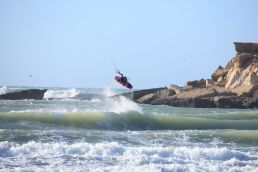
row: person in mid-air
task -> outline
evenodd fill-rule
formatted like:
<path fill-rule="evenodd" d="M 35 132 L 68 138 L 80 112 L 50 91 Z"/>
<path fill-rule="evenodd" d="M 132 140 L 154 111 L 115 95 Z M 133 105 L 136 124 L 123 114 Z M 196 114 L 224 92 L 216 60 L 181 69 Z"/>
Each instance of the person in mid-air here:
<path fill-rule="evenodd" d="M 127 82 L 127 77 L 122 74 L 118 69 L 117 72 L 117 73 L 122 76 L 119 77 L 119 81 L 124 84 L 125 83 Z"/>

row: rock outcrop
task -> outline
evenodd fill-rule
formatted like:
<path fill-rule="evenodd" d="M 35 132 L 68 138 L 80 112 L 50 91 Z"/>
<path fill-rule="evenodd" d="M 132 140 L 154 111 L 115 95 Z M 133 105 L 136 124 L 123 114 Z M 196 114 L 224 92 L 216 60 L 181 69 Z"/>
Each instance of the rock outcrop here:
<path fill-rule="evenodd" d="M 235 57 L 227 64 L 225 68 L 224 68 L 220 66 L 212 75 L 212 80 L 217 83 L 217 85 L 224 87 L 236 93 L 241 96 L 242 95 L 249 93 L 254 89 L 254 87 L 258 85 L 258 43 L 235 43 L 235 47 L 237 52 L 236 57 Z"/>
<path fill-rule="evenodd" d="M 29 99 L 40 100 L 44 98 L 44 95 L 47 90 L 48 89 L 39 90 L 41 89 L 27 89 L 29 90 L 24 90 L 8 93 L 0 95 L 0 99 L 5 100 L 16 100 Z"/>
<path fill-rule="evenodd" d="M 186 82 L 185 86 L 183 88 L 172 84 L 169 88 L 164 87 L 156 89 L 141 90 L 126 94 L 125 96 L 139 103 L 159 105 L 169 105 L 179 107 L 215 108 L 258 108 L 258 43 L 243 43 L 235 42 L 235 48 L 237 52 L 235 57 L 229 61 L 225 67 L 219 66 L 215 72 L 211 75 L 211 79 L 204 79 Z"/>
<path fill-rule="evenodd" d="M 126 93 L 118 95 L 119 96 L 123 96 L 140 103 L 151 103 L 151 101 L 152 101 L 159 97 L 160 91 L 165 90 L 167 91 L 168 90 L 167 87 L 161 87 L 159 88 L 147 89 L 136 91 L 130 93 Z"/>

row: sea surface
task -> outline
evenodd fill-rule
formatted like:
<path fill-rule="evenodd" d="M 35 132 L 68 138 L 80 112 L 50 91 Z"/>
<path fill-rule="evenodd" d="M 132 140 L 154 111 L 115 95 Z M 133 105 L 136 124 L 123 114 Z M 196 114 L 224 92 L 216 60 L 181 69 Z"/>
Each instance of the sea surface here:
<path fill-rule="evenodd" d="M 220 109 L 204 109 L 180 108 L 165 106 L 158 106 L 137 104 L 124 97 L 111 98 L 105 97 L 127 91 L 123 89 L 95 89 L 61 88 L 48 88 L 43 100 L 0 100 L 0 171 L 120 171 L 165 171 L 192 171 L 258 171 L 258 110 Z M 99 97 L 88 100 L 78 100 L 72 97 L 80 94 L 94 94 L 103 95 L 103 99 Z M 19 89 L 27 89 L 19 87 L 0 87 L 0 94 Z"/>

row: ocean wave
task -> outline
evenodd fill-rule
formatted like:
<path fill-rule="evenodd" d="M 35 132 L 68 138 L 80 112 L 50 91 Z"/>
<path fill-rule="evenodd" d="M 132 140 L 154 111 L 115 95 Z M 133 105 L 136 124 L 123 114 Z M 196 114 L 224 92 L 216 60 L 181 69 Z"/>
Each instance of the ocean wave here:
<path fill-rule="evenodd" d="M 167 114 L 161 114 L 157 115 L 149 114 L 142 114 L 136 111 L 129 111 L 118 113 L 113 112 L 85 111 L 80 111 L 78 112 L 61 112 L 57 113 L 31 112 L 18 112 L 0 113 L 0 122 L 9 121 L 20 121 L 39 122 L 50 123 L 58 125 L 71 125 L 81 127 L 91 128 L 95 129 L 118 130 L 191 130 L 196 129 L 200 130 L 219 129 L 227 129 L 250 130 L 258 130 L 258 119 L 244 119 L 240 120 L 218 119 L 207 118 L 196 116 L 182 116 Z"/>
<path fill-rule="evenodd" d="M 10 167 L 33 168 L 33 166 L 38 167 L 40 165 L 45 167 L 72 167 L 74 168 L 80 166 L 85 170 L 112 170 L 133 169 L 137 171 L 141 169 L 148 172 L 148 169 L 179 170 L 190 171 L 188 170 L 204 171 L 214 169 L 218 171 L 225 169 L 232 169 L 237 165 L 239 170 L 249 169 L 254 170 L 258 165 L 258 154 L 253 152 L 245 152 L 234 150 L 224 147 L 188 147 L 180 146 L 176 147 L 172 146 L 140 146 L 136 147 L 123 145 L 116 142 L 106 142 L 93 144 L 84 142 L 75 143 L 59 142 L 46 143 L 31 141 L 27 143 L 19 144 L 5 141 L 0 143 L 0 158 L 4 158 L 0 165 L 0 169 L 4 169 Z"/>

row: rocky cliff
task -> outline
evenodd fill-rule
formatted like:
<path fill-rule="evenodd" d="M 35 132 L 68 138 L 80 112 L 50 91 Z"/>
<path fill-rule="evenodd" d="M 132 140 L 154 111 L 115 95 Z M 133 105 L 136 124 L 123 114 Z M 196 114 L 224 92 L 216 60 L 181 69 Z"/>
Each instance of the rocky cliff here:
<path fill-rule="evenodd" d="M 226 88 L 227 89 L 238 94 L 238 95 L 242 95 L 247 93 L 251 93 L 252 95 L 252 90 L 257 90 L 258 80 L 258 43 L 235 43 L 235 47 L 237 52 L 236 57 L 230 60 L 230 61 L 226 66 L 225 68 L 224 68 L 220 66 L 219 67 L 212 75 L 212 80 L 216 82 L 218 86 L 219 85 Z"/>
<path fill-rule="evenodd" d="M 229 61 L 225 67 L 219 66 L 217 70 L 211 75 L 211 79 L 204 79 L 186 82 L 185 87 L 180 87 L 172 84 L 169 88 L 165 87 L 156 89 L 141 90 L 128 94 L 123 95 L 139 103 L 153 104 L 158 105 L 164 104 L 179 107 L 187 107 L 210 108 L 258 108 L 258 43 L 245 43 L 235 42 L 235 48 L 237 53 L 235 57 Z"/>

